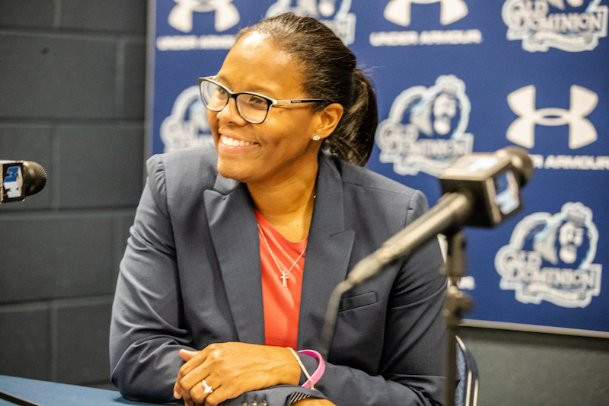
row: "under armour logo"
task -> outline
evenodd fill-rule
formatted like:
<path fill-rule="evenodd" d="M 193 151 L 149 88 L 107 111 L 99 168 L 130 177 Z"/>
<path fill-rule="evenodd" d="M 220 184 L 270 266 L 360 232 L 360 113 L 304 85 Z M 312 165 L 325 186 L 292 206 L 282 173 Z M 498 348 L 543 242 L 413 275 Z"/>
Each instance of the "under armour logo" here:
<path fill-rule="evenodd" d="M 174 0 L 176 4 L 170 13 L 168 19 L 170 25 L 183 32 L 191 32 L 193 25 L 193 12 L 215 12 L 215 16 L 214 27 L 216 31 L 223 31 L 228 29 L 237 24 L 240 18 L 237 8 L 232 4 L 232 0 Z"/>
<path fill-rule="evenodd" d="M 574 149 L 579 148 L 594 142 L 597 138 L 597 132 L 591 122 L 586 118 L 596 107 L 598 100 L 597 94 L 581 86 L 573 85 L 570 89 L 570 105 L 569 110 L 557 108 L 546 108 L 536 110 L 536 88 L 532 85 L 528 85 L 513 92 L 508 95 L 508 103 L 512 111 L 519 116 L 509 127 L 507 131 L 507 139 L 526 148 L 532 148 L 535 143 L 535 125 L 554 126 L 569 125 L 569 148 Z"/>
<path fill-rule="evenodd" d="M 459 20 L 468 14 L 468 8 L 464 0 L 389 0 L 389 2 L 386 6 L 384 12 L 384 17 L 388 20 L 396 24 L 403 26 L 408 26 L 411 21 L 411 3 L 424 4 L 441 3 L 440 22 L 443 25 L 447 25 Z"/>
<path fill-rule="evenodd" d="M 319 3 L 319 10 L 321 15 L 326 17 L 330 16 L 335 13 L 336 7 L 336 0 L 320 0 Z"/>
<path fill-rule="evenodd" d="M 337 12 L 338 6 L 337 4 L 338 0 L 296 0 L 296 7 L 291 7 L 292 0 L 277 0 L 277 2 L 270 7 L 267 13 L 267 16 L 274 16 L 288 11 L 292 11 L 300 15 L 327 18 L 329 18 Z M 343 0 L 341 9 L 349 9 L 351 2 L 350 0 Z"/>

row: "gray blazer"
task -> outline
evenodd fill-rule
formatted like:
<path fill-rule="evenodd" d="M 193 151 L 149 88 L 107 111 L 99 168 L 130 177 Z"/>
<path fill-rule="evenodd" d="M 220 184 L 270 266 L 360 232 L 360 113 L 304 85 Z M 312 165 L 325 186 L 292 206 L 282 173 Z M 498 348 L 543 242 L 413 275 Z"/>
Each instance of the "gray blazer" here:
<path fill-rule="evenodd" d="M 183 363 L 177 355 L 180 348 L 201 349 L 214 342 L 236 341 L 264 344 L 264 333 L 258 235 L 252 202 L 245 185 L 218 175 L 215 169 L 216 156 L 213 148 L 201 148 L 154 156 L 148 162 L 148 177 L 120 268 L 113 308 L 110 338 L 110 356 L 112 380 L 127 398 L 154 401 L 172 401 L 172 388 L 179 368 Z M 434 404 L 443 401 L 445 338 L 441 310 L 446 281 L 440 274 L 441 254 L 435 239 L 406 259 L 394 263 L 378 276 L 358 286 L 343 297 L 325 374 L 317 386 L 330 399 L 339 405 L 389 405 Z M 426 210 L 427 204 L 422 194 L 363 168 L 320 154 L 316 201 L 309 235 L 302 290 L 298 337 L 298 349 L 318 349 L 326 306 L 332 290 L 356 263 Z M 315 361 L 304 357 L 310 371 L 314 369 Z"/>

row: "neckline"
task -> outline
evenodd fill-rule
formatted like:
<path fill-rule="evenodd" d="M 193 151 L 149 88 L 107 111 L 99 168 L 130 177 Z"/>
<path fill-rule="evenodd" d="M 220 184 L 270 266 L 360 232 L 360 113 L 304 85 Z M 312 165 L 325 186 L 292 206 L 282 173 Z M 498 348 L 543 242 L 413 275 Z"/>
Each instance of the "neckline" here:
<path fill-rule="evenodd" d="M 297 250 L 299 250 L 307 244 L 308 238 L 308 233 L 305 238 L 299 241 L 292 241 L 283 236 L 258 210 L 254 209 L 257 220 L 260 225 L 268 234 L 272 234 L 273 238 L 292 247 Z"/>

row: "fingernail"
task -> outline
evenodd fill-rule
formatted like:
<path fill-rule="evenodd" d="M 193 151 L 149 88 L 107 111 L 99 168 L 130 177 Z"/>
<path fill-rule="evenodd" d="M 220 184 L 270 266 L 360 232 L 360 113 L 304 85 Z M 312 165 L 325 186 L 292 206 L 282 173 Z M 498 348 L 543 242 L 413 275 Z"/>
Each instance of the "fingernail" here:
<path fill-rule="evenodd" d="M 173 394 L 174 398 L 179 399 L 181 399 L 181 394 L 174 390 Z"/>

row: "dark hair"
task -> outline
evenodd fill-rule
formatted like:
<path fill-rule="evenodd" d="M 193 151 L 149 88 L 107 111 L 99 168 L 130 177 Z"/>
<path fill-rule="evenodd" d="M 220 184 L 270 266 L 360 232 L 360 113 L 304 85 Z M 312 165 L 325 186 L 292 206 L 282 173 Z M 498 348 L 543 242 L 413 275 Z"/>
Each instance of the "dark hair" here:
<path fill-rule="evenodd" d="M 378 113 L 375 93 L 371 83 L 362 70 L 356 67 L 356 58 L 352 51 L 324 24 L 313 18 L 297 16 L 292 13 L 285 13 L 263 20 L 240 31 L 237 40 L 253 31 L 268 35 L 278 47 L 297 58 L 302 65 L 301 71 L 304 76 L 304 89 L 310 98 L 319 98 L 329 101 L 325 104 L 318 104 L 316 108 L 320 110 L 333 101 L 342 105 L 345 111 L 334 132 L 323 141 L 322 148 L 344 160 L 363 166 L 369 159 L 374 142 L 374 135 L 378 121 Z"/>

